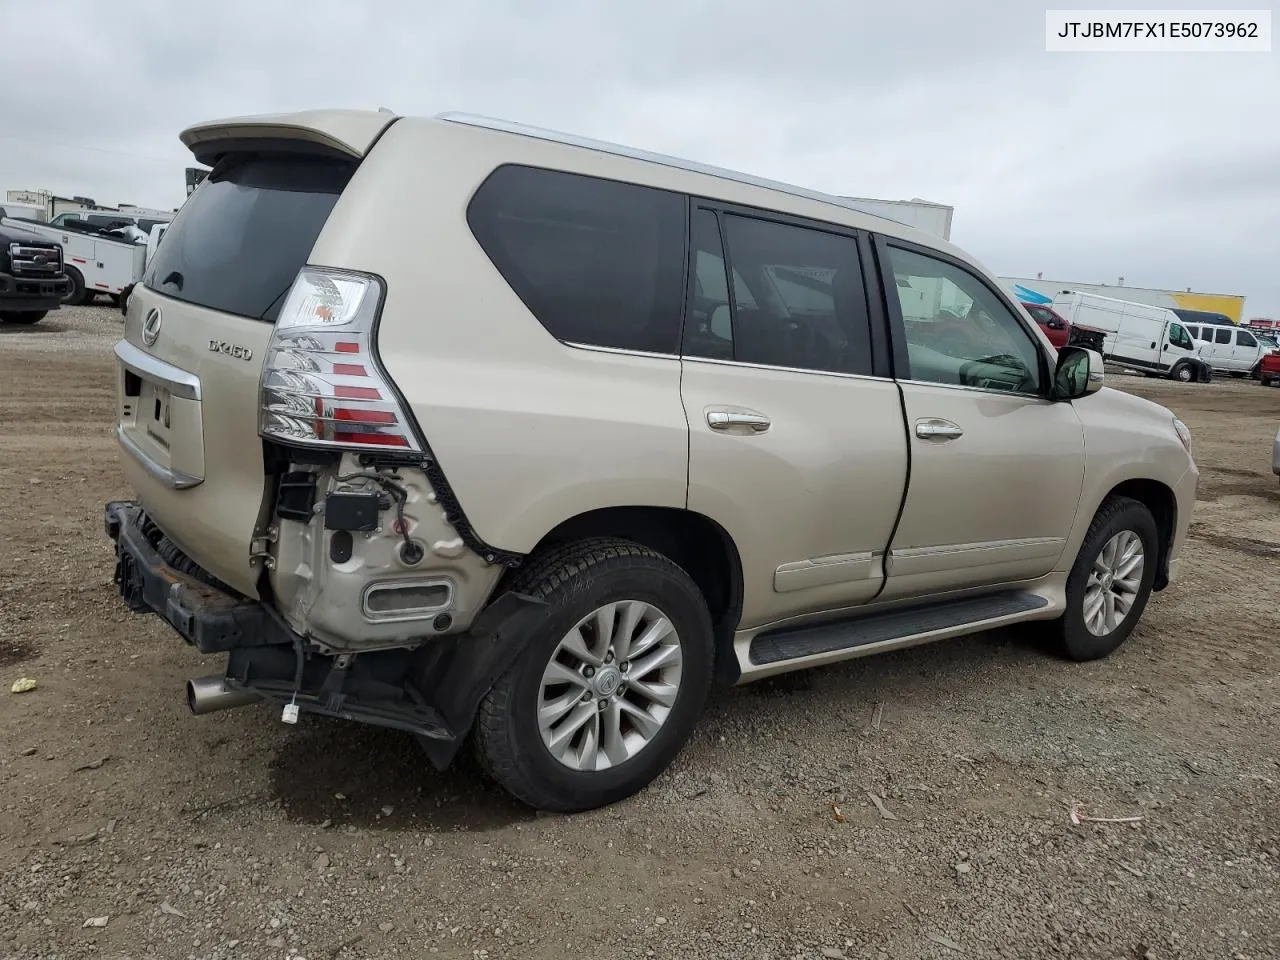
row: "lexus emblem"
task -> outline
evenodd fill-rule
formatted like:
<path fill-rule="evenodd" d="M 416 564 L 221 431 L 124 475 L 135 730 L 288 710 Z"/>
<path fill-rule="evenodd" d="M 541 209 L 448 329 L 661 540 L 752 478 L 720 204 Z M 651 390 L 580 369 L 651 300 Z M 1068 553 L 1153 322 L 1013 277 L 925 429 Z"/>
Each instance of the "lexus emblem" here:
<path fill-rule="evenodd" d="M 158 339 L 162 322 L 162 316 L 159 308 L 153 307 L 147 313 L 143 322 L 142 331 L 142 342 L 149 347 L 154 345 Z"/>

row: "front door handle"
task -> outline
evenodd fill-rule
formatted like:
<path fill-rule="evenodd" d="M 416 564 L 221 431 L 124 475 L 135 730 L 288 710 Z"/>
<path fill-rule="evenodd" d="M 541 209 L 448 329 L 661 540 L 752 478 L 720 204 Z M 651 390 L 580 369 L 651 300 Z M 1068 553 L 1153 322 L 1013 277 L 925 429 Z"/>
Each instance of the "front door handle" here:
<path fill-rule="evenodd" d="M 922 439 L 943 441 L 955 439 L 963 436 L 963 429 L 958 425 L 950 421 L 941 419 L 926 419 L 915 422 L 915 433 L 917 437 Z"/>
<path fill-rule="evenodd" d="M 752 432 L 762 433 L 768 430 L 771 425 L 770 419 L 764 415 L 750 412 L 721 410 L 709 410 L 706 414 L 707 423 L 712 429 L 723 431 L 736 426 L 748 427 Z"/>

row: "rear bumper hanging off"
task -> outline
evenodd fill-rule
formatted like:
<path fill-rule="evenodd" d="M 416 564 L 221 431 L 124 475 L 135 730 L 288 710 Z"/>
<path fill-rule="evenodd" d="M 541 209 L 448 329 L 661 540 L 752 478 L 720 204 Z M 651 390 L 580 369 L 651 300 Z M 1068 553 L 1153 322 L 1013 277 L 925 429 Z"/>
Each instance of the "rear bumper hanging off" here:
<path fill-rule="evenodd" d="M 228 653 L 225 687 L 279 703 L 295 703 L 300 710 L 403 730 L 417 735 L 433 765 L 447 767 L 471 727 L 479 702 L 520 651 L 547 612 L 546 604 L 528 595 L 506 592 L 484 609 L 466 633 L 438 637 L 415 649 L 380 650 L 341 657 L 323 652 L 291 629 L 269 604 L 232 593 L 171 566 L 154 546 L 141 505 L 117 500 L 104 506 L 104 526 L 116 552 L 115 583 L 124 602 L 132 611 L 156 613 L 202 653 Z"/>

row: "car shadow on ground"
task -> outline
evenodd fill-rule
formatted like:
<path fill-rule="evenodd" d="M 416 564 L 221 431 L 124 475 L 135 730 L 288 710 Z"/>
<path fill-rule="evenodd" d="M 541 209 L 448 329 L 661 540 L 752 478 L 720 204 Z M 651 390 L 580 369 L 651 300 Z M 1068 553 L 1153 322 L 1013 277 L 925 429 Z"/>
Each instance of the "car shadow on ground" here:
<path fill-rule="evenodd" d="M 447 770 L 436 771 L 411 734 L 304 713 L 301 723 L 281 742 L 271 767 L 272 792 L 287 820 L 339 828 L 350 826 L 374 830 L 489 831 L 535 820 L 539 816 L 486 778 L 465 747 Z M 779 722 L 788 723 L 785 704 L 761 705 L 760 699 L 808 701 L 836 693 L 843 699 L 860 699 L 859 694 L 892 700 L 899 694 L 906 697 L 924 674 L 944 674 L 963 665 L 972 670 L 996 669 L 1007 660 L 1043 657 L 1033 634 L 1012 628 L 853 661 L 780 675 L 738 687 L 713 688 L 707 712 L 734 726 L 734 715 L 776 708 Z M 808 722 L 798 715 L 793 721 L 801 728 Z"/>
<path fill-rule="evenodd" d="M 284 741 L 271 765 L 272 788 L 287 819 L 300 822 L 392 830 L 411 828 L 439 831 L 462 829 L 485 831 L 535 819 L 536 814 L 487 781 L 465 749 L 445 771 L 437 771 L 410 733 L 306 714 Z"/>
<path fill-rule="evenodd" d="M 53 321 L 47 318 L 33 324 L 18 324 L 6 322 L 0 322 L 0 336 L 8 336 L 22 334 L 54 334 L 63 333 L 72 328 L 66 324 Z"/>

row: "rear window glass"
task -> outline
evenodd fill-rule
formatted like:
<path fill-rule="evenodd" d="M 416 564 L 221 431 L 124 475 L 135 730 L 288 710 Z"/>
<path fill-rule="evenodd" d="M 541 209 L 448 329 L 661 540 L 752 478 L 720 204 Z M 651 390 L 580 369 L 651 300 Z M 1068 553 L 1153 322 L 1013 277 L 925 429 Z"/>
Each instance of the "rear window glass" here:
<path fill-rule="evenodd" d="M 514 166 L 503 166 L 490 175 L 469 205 L 468 220 L 475 237 L 513 290 L 553 337 L 565 342 L 669 354 L 678 353 L 685 263 L 685 204 L 683 196 L 653 188 L 561 172 Z"/>
<path fill-rule="evenodd" d="M 310 253 L 318 235 L 354 169 L 354 164 L 335 160 L 253 154 L 233 157 L 220 162 L 189 198 L 166 231 L 163 244 L 157 247 L 145 280 L 147 286 L 170 297 L 229 314 L 274 322 L 285 294 Z"/>

